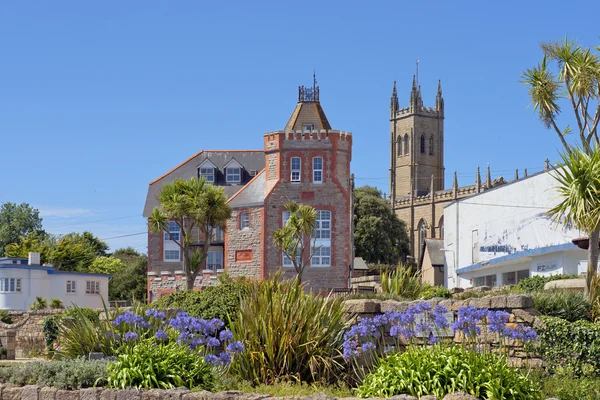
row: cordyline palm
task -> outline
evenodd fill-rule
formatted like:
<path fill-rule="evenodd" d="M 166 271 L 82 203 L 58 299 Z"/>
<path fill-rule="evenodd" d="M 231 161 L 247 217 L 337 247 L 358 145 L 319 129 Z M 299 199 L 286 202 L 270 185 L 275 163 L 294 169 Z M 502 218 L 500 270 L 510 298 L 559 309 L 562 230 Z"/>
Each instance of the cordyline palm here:
<path fill-rule="evenodd" d="M 297 274 L 297 281 L 302 283 L 302 277 L 305 267 L 310 261 L 316 250 L 316 246 L 310 244 L 310 239 L 315 229 L 317 218 L 317 211 L 312 207 L 304 204 L 300 205 L 294 202 L 290 202 L 285 205 L 286 210 L 291 214 L 285 226 L 281 229 L 274 232 L 273 237 L 273 242 L 291 261 Z M 306 250 L 308 250 L 308 257 L 306 257 Z M 304 238 L 309 238 L 308 243 Z"/>
<path fill-rule="evenodd" d="M 560 166 L 552 173 L 558 183 L 557 189 L 560 202 L 548 212 L 554 218 L 566 225 L 571 225 L 587 233 L 589 237 L 588 260 L 588 267 L 586 281 L 587 289 L 590 290 L 595 276 L 599 257 L 600 215 L 600 151 L 598 146 L 592 146 L 589 153 L 577 147 L 569 152 L 561 154 L 562 161 Z"/>
<path fill-rule="evenodd" d="M 183 266 L 187 279 L 187 289 L 192 289 L 195 280 L 208 255 L 208 250 L 214 238 L 214 228 L 225 230 L 227 220 L 231 217 L 232 211 L 230 206 L 226 203 L 227 199 L 221 187 L 215 187 L 211 184 L 206 184 L 205 179 L 192 178 L 189 180 L 177 179 L 171 183 L 165 184 L 161 189 L 157 197 L 160 205 L 154 209 L 148 220 L 150 231 L 156 233 L 165 231 L 173 238 L 168 228 L 169 221 L 175 221 L 180 229 L 180 239 L 174 241 L 181 248 Z M 203 245 L 197 250 L 193 249 L 192 244 L 198 240 L 198 236 L 194 236 L 193 232 L 199 232 L 204 239 Z"/>
<path fill-rule="evenodd" d="M 558 135 L 564 148 L 569 152 L 573 149 L 567 142 L 565 136 L 573 131 L 568 125 L 563 129 L 559 128 L 557 119 L 561 114 L 560 101 L 566 102 L 573 111 L 579 137 L 579 145 L 587 153 L 592 153 L 592 144 L 600 144 L 597 132 L 598 124 L 600 120 L 600 103 L 598 102 L 600 89 L 600 58 L 589 48 L 584 48 L 565 38 L 564 42 L 546 43 L 541 44 L 544 55 L 542 62 L 535 67 L 523 72 L 521 82 L 529 86 L 529 94 L 535 110 L 546 127 L 554 129 Z M 553 65 L 557 66 L 555 71 L 551 70 Z"/>

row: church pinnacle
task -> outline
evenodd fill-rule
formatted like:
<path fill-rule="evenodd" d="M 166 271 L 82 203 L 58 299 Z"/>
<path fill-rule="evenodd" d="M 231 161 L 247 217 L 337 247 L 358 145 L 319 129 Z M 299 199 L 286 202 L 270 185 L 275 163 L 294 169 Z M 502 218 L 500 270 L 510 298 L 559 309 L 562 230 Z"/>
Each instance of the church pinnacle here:
<path fill-rule="evenodd" d="M 394 81 L 393 91 L 392 94 L 390 107 L 392 115 L 393 115 L 394 112 L 398 111 L 399 107 L 399 103 L 397 94 L 396 81 Z"/>

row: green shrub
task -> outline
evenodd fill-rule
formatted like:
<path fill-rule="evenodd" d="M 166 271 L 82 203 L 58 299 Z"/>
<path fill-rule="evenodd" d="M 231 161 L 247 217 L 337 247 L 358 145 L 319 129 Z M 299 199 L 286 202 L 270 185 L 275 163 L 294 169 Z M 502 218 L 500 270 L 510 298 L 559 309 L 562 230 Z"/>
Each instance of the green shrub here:
<path fill-rule="evenodd" d="M 99 313 L 89 308 L 69 307 L 61 313 L 48 316 L 44 319 L 42 323 L 46 346 L 50 349 L 52 345 L 57 339 L 59 332 L 59 325 L 64 317 L 76 319 L 77 318 L 83 317 L 98 326 L 99 322 Z"/>
<path fill-rule="evenodd" d="M 557 275 L 543 276 L 537 275 L 523 279 L 517 284 L 518 288 L 527 293 L 543 290 L 545 284 L 551 281 L 567 279 L 581 278 L 577 275 L 564 275 L 561 274 Z"/>
<path fill-rule="evenodd" d="M 61 299 L 59 298 L 52 298 L 49 304 L 49 307 L 52 309 L 58 309 L 63 308 L 63 303 Z"/>
<path fill-rule="evenodd" d="M 596 375 L 600 375 L 600 324 L 590 322 L 582 320 L 571 322 L 555 317 L 542 317 L 545 324 L 537 329 L 539 337 L 539 354 L 545 362 L 548 370 L 553 373 L 562 368 L 571 368 L 576 376 L 580 376 L 592 369 Z"/>
<path fill-rule="evenodd" d="M 44 298 L 40 296 L 36 296 L 36 300 L 30 305 L 29 309 L 32 311 L 43 310 L 47 308 L 47 299 Z"/>
<path fill-rule="evenodd" d="M 538 379 L 542 384 L 542 398 L 557 398 L 561 400 L 596 400 L 600 399 L 600 378 L 591 376 L 581 376 L 575 377 L 571 368 L 561 368 L 557 369 L 556 374 L 551 376 L 545 376 L 544 373 L 537 371 Z"/>
<path fill-rule="evenodd" d="M 301 382 L 332 381 L 337 378 L 342 369 L 341 349 L 343 341 L 343 334 L 349 324 L 348 315 L 343 311 L 342 298 L 325 298 L 305 293 L 303 286 L 294 281 L 282 281 L 279 273 L 270 279 L 251 286 L 241 304 L 237 319 L 230 325 L 235 338 L 243 342 L 247 348 L 234 359 L 231 368 L 243 379 L 255 384 L 270 384 L 279 380 L 293 379 Z"/>
<path fill-rule="evenodd" d="M 215 379 L 212 367 L 194 352 L 190 351 L 186 346 L 180 346 L 174 341 L 157 345 L 153 339 L 138 342 L 136 346 L 131 347 L 127 353 L 118 355 L 117 360 L 108 367 L 109 375 L 107 379 L 108 385 L 115 388 L 158 388 L 165 389 L 179 387 L 209 389 L 213 387 Z"/>
<path fill-rule="evenodd" d="M 425 299 L 437 297 L 442 298 L 451 298 L 452 294 L 450 290 L 449 289 L 442 286 L 435 286 L 431 292 L 426 296 L 424 297 Z"/>
<path fill-rule="evenodd" d="M 403 265 L 399 265 L 394 272 L 382 272 L 381 277 L 382 292 L 393 294 L 406 298 L 412 299 L 416 299 L 429 296 L 433 291 L 432 285 L 421 281 L 421 273 L 414 273 L 410 268 Z"/>
<path fill-rule="evenodd" d="M 223 277 L 221 284 L 198 291 L 192 291 L 188 290 L 177 292 L 161 298 L 152 303 L 152 307 L 162 309 L 178 309 L 186 312 L 191 316 L 208 320 L 216 318 L 226 321 L 230 318 L 234 320 L 240 305 L 240 300 L 249 284 L 243 280 L 235 282 Z"/>
<path fill-rule="evenodd" d="M 544 291 L 539 291 L 531 293 L 534 308 L 544 315 L 558 317 L 572 322 L 579 320 L 590 320 L 591 314 L 591 307 L 587 297 L 583 293 L 563 290 L 548 290 Z"/>
<path fill-rule="evenodd" d="M 52 386 L 61 389 L 75 389 L 94 386 L 97 381 L 100 386 L 104 383 L 108 375 L 107 368 L 109 362 L 104 360 L 88 361 L 81 359 L 74 359 L 72 360 L 57 360 L 41 362 L 34 362 L 12 365 L 6 367 L 0 368 L 0 382 L 21 386 L 27 385 Z"/>
<path fill-rule="evenodd" d="M 1 322 L 8 324 L 12 324 L 13 323 L 12 318 L 9 313 L 8 310 L 0 310 L 0 322 Z"/>
<path fill-rule="evenodd" d="M 461 346 L 434 346 L 429 348 L 423 347 L 410 347 L 404 352 L 391 354 L 384 358 L 373 372 L 366 376 L 362 384 L 357 390 L 360 397 L 389 397 L 401 394 L 408 394 L 418 397 L 433 395 L 440 399 L 450 392 L 463 391 L 476 397 L 488 399 L 509 399 L 536 400 L 540 399 L 540 389 L 534 381 L 520 371 L 508 366 L 505 358 L 491 353 L 481 353 L 467 350 Z"/>
<path fill-rule="evenodd" d="M 474 290 L 467 291 L 453 295 L 452 298 L 458 300 L 464 300 L 472 298 L 479 298 L 487 296 L 494 296 L 516 294 L 520 294 L 524 293 L 521 289 L 516 286 L 510 287 L 502 287 L 494 290 L 486 291 L 472 291 Z"/>

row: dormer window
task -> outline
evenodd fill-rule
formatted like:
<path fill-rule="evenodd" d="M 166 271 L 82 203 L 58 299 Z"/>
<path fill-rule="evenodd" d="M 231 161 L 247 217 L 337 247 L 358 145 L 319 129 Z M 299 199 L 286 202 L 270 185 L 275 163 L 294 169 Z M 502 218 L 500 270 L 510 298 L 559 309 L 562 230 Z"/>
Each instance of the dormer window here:
<path fill-rule="evenodd" d="M 200 170 L 199 174 L 200 178 L 204 178 L 207 182 L 214 183 L 215 174 L 214 173 L 214 168 L 210 167 L 201 167 Z"/>
<path fill-rule="evenodd" d="M 241 168 L 237 167 L 230 167 L 226 168 L 226 182 L 231 183 L 237 183 L 241 182 Z"/>
<path fill-rule="evenodd" d="M 216 167 L 211 161 L 207 159 L 198 167 L 198 176 L 200 179 L 203 178 L 205 179 L 207 183 L 214 183 L 216 179 L 215 180 L 215 175 Z"/>

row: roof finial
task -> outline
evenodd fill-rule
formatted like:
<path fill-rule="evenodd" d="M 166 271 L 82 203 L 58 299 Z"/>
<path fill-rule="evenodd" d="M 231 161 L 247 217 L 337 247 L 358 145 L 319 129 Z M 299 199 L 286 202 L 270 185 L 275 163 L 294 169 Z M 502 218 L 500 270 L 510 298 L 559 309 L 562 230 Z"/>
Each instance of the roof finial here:
<path fill-rule="evenodd" d="M 453 198 L 455 199 L 457 198 L 458 190 L 457 173 L 455 169 L 454 173 L 453 184 L 452 191 L 453 189 Z"/>
<path fill-rule="evenodd" d="M 416 81 L 418 85 L 418 77 L 419 65 L 419 61 L 421 60 L 417 59 L 416 62 Z"/>
<path fill-rule="evenodd" d="M 487 165 L 486 183 L 486 188 L 490 189 L 492 185 L 491 180 L 491 170 L 489 162 Z"/>
<path fill-rule="evenodd" d="M 391 109 L 392 113 L 398 110 L 399 108 L 398 96 L 397 95 L 396 81 L 394 79 L 394 83 L 393 90 L 391 100 Z"/>
<path fill-rule="evenodd" d="M 550 162 L 548 158 L 545 159 L 545 164 L 544 171 L 548 171 L 550 168 Z"/>
<path fill-rule="evenodd" d="M 415 91 L 417 90 L 416 75 L 413 75 L 413 77 L 412 90 Z"/>
<path fill-rule="evenodd" d="M 441 96 L 442 94 L 441 79 L 438 79 L 438 87 L 437 92 L 438 96 Z"/>
<path fill-rule="evenodd" d="M 515 176 L 514 180 L 516 181 L 519 180 L 519 169 L 517 168 L 515 172 Z"/>
<path fill-rule="evenodd" d="M 480 168 L 481 167 L 477 166 L 476 179 L 476 189 L 478 193 L 481 191 L 481 183 Z"/>
<path fill-rule="evenodd" d="M 524 171 L 524 177 L 526 178 L 528 175 L 527 168 L 525 168 Z"/>

